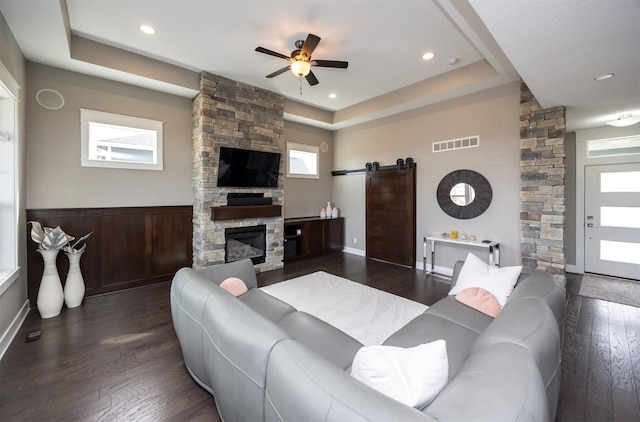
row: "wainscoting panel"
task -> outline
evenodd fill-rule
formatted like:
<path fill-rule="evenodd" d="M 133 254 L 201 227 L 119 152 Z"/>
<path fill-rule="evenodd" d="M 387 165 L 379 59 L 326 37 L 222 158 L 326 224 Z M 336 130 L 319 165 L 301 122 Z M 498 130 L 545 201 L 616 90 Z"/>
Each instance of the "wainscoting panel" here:
<path fill-rule="evenodd" d="M 160 206 L 153 207 L 91 208 L 59 209 L 35 209 L 27 210 L 27 221 L 40 221 L 43 226 L 52 227 L 60 225 L 65 232 L 77 238 L 93 231 L 92 236 L 87 239 L 87 248 L 81 260 L 81 267 L 85 283 L 86 296 L 90 296 L 169 280 L 180 267 L 192 267 L 192 206 Z M 36 252 L 37 246 L 30 238 L 31 225 L 27 231 L 27 245 L 28 293 L 31 304 L 35 307 L 38 289 L 43 269 L 42 257 Z M 68 270 L 68 261 L 62 250 L 57 257 L 57 266 L 63 286 Z"/>

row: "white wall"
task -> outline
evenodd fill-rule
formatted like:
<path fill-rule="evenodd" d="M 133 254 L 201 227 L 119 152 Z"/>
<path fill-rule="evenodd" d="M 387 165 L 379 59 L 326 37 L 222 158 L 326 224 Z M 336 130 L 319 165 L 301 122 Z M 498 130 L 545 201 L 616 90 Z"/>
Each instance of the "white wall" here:
<path fill-rule="evenodd" d="M 27 145 L 27 209 L 177 205 L 192 205 L 191 110 L 192 100 L 34 63 L 27 63 L 27 118 L 29 122 L 26 135 Z M 164 171 L 127 170 L 80 167 L 80 108 L 164 121 Z M 65 105 L 59 110 L 49 110 L 42 107 L 35 101 L 36 92 L 45 88 L 54 89 L 62 94 L 65 99 Z"/>
<path fill-rule="evenodd" d="M 337 131 L 334 138 L 334 170 L 345 170 L 363 168 L 366 162 L 378 161 L 382 165 L 394 165 L 397 158 L 412 157 L 417 164 L 417 261 L 420 267 L 422 260 L 422 238 L 429 234 L 447 232 L 453 229 L 485 239 L 492 239 L 501 242 L 501 265 L 520 265 L 520 183 L 519 84 L 509 84 L 454 100 Z M 476 170 L 487 178 L 493 188 L 493 198 L 490 208 L 481 216 L 467 220 L 454 219 L 441 210 L 436 199 L 436 189 L 441 179 L 450 172 L 459 169 Z M 347 248 L 365 250 L 365 178 L 363 174 L 334 177 L 333 189 L 336 205 L 341 208 L 346 227 L 345 238 Z M 439 153 L 431 153 L 431 142 L 473 136 L 480 135 L 480 147 Z M 451 269 L 456 259 L 463 259 L 471 249 L 443 246 L 438 255 L 435 265 Z M 481 249 L 473 249 L 480 257 L 487 256 Z M 355 237 L 359 242 L 353 243 Z"/>
<path fill-rule="evenodd" d="M 286 168 L 282 169 L 284 174 L 284 218 L 319 216 L 320 210 L 327 202 L 332 200 L 332 179 L 331 172 L 333 168 L 333 135 L 330 131 L 293 122 L 285 121 L 284 128 L 284 139 L 286 143 L 290 142 L 320 147 L 322 142 L 327 142 L 328 148 L 327 152 L 319 151 L 319 179 L 291 178 L 286 176 Z M 285 158 L 285 168 L 287 163 Z M 284 152 L 286 155 L 286 146 Z"/>

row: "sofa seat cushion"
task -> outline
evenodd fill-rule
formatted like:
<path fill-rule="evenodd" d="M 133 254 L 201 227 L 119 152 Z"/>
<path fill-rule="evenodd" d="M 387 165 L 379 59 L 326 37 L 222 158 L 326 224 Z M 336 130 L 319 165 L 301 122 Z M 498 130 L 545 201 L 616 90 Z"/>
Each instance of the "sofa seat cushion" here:
<path fill-rule="evenodd" d="M 239 300 L 262 316 L 271 321 L 277 321 L 289 314 L 296 311 L 292 306 L 266 293 L 259 289 L 255 288 L 254 289 L 250 289 L 244 294 L 238 297 Z"/>
<path fill-rule="evenodd" d="M 361 343 L 333 326 L 307 313 L 297 311 L 287 315 L 276 323 L 290 336 L 325 358 L 344 371 L 349 369 L 358 350 L 364 346 Z"/>
<path fill-rule="evenodd" d="M 394 346 L 406 348 L 412 347 L 442 339 L 446 341 L 449 367 L 449 379 L 453 378 L 464 363 L 468 356 L 469 351 L 472 345 L 478 336 L 478 333 L 449 320 L 436 315 L 425 313 L 415 318 L 387 339 L 384 343 L 384 345 Z M 459 304 L 462 308 L 466 305 Z M 489 316 L 485 316 L 492 320 Z"/>
<path fill-rule="evenodd" d="M 456 324 L 466 328 L 478 334 L 482 333 L 491 323 L 494 319 L 477 310 L 463 304 L 457 301 L 454 296 L 447 296 L 430 307 L 424 314 L 435 315 L 448 320 Z"/>

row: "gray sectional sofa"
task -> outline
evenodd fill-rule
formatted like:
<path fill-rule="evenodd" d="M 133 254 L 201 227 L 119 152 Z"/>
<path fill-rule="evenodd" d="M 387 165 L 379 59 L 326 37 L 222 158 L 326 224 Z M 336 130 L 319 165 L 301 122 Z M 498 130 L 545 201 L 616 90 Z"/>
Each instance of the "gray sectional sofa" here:
<path fill-rule="evenodd" d="M 351 362 L 362 344 L 334 327 L 259 290 L 251 261 L 245 260 L 199 270 L 184 267 L 175 274 L 171 289 L 171 307 L 174 326 L 181 346 L 187 368 L 194 380 L 213 395 L 223 421 L 506 421 L 549 421 L 555 418 L 559 393 L 563 330 L 566 309 L 565 289 L 548 274 L 537 271 L 521 277 L 501 313 L 494 319 L 458 302 L 451 296 L 442 299 L 388 338 L 384 345 L 410 347 L 440 339 L 446 339 L 449 364 L 449 382 L 426 408 L 415 409 L 387 397 L 350 376 Z M 249 291 L 237 298 L 218 286 L 225 278 L 240 277 L 248 285 Z M 462 263 L 457 263 L 454 272 L 454 284 Z"/>

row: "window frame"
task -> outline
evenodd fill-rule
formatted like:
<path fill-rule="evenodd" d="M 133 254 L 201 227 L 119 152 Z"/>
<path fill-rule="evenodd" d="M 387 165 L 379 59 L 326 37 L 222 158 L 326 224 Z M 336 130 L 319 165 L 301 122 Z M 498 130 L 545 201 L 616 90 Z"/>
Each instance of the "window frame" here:
<path fill-rule="evenodd" d="M 287 142 L 287 178 L 319 179 L 320 165 L 319 161 L 320 155 L 320 148 L 317 146 Z M 315 154 L 316 167 L 316 171 L 314 174 L 298 173 L 291 173 L 291 150 L 307 153 Z"/>
<path fill-rule="evenodd" d="M 149 119 L 85 109 L 80 109 L 81 119 L 81 167 L 88 167 L 162 171 L 163 169 L 163 128 L 164 122 Z M 148 163 L 102 160 L 93 159 L 89 157 L 90 131 L 90 123 L 103 124 L 150 131 L 156 132 L 155 159 L 156 163 Z"/>

